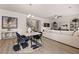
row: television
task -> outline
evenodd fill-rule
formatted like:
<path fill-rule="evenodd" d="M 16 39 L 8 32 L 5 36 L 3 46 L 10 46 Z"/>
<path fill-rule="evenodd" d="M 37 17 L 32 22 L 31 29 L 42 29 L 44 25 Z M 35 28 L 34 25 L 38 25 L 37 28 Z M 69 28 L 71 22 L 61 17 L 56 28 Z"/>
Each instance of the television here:
<path fill-rule="evenodd" d="M 50 23 L 44 23 L 44 27 L 50 27 Z"/>

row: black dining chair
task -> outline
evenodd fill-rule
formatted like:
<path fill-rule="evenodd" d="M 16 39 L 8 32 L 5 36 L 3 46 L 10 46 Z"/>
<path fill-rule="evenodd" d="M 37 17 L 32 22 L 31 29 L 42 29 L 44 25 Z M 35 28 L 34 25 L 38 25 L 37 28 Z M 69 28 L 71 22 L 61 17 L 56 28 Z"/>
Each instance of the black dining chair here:
<path fill-rule="evenodd" d="M 37 44 L 36 45 L 32 45 L 33 49 L 35 49 L 39 47 L 40 46 L 42 45 L 38 42 L 39 39 L 42 43 L 42 39 L 41 36 L 42 38 L 42 32 L 38 32 L 40 33 L 41 33 L 41 34 L 35 35 L 33 37 L 34 40 L 32 41 Z"/>
<path fill-rule="evenodd" d="M 22 36 L 18 33 L 16 32 L 17 39 L 17 43 L 22 46 L 23 49 L 27 47 L 28 47 L 28 42 L 29 40 L 26 36 L 22 35 Z"/>
<path fill-rule="evenodd" d="M 24 36 L 26 35 L 21 35 L 21 37 L 25 39 L 25 42 L 28 42 L 29 41 L 29 37 Z"/>
<path fill-rule="evenodd" d="M 16 51 L 22 50 L 21 49 L 19 44 L 16 44 L 13 46 L 13 50 Z"/>
<path fill-rule="evenodd" d="M 21 45 L 23 49 L 27 47 L 28 45 L 29 38 L 24 35 L 21 35 L 21 36 L 25 41 L 25 43 L 21 43 Z"/>
<path fill-rule="evenodd" d="M 38 40 L 39 40 L 43 41 L 40 39 L 42 37 L 39 35 L 34 35 L 33 37 L 35 41 L 36 44 L 38 44 Z"/>
<path fill-rule="evenodd" d="M 38 32 L 42 34 L 39 34 L 39 36 L 42 43 L 42 37 L 43 33 L 42 32 Z"/>
<path fill-rule="evenodd" d="M 25 39 L 22 38 L 20 34 L 16 32 L 17 40 L 18 44 L 25 43 Z"/>

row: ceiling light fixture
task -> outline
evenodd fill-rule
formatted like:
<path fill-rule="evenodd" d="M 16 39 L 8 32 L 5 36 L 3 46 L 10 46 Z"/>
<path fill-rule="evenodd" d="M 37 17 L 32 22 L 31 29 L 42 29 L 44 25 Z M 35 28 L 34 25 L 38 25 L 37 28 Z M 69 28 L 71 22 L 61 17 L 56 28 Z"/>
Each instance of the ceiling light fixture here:
<path fill-rule="evenodd" d="M 34 16 L 30 13 L 26 16 L 29 18 L 33 18 Z M 31 11 L 32 4 L 29 4 L 29 8 Z"/>

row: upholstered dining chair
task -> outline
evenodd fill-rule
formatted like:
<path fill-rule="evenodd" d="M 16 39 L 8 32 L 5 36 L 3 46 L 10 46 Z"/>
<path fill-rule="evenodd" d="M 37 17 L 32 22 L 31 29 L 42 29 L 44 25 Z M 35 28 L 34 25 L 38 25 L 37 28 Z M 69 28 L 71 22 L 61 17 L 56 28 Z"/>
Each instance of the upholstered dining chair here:
<path fill-rule="evenodd" d="M 37 48 L 41 45 L 38 41 L 39 39 L 42 43 L 42 39 L 41 36 L 42 38 L 42 32 L 38 32 L 40 33 L 41 33 L 41 34 L 35 35 L 33 36 L 34 40 L 32 41 L 36 43 L 36 45 L 32 45 L 33 49 Z"/>
<path fill-rule="evenodd" d="M 26 36 L 22 35 L 22 36 L 18 33 L 16 31 L 17 40 L 17 44 L 13 46 L 13 48 L 16 52 L 17 51 L 21 49 L 20 47 L 21 45 L 23 49 L 27 47 L 28 47 L 28 40 L 29 40 Z"/>

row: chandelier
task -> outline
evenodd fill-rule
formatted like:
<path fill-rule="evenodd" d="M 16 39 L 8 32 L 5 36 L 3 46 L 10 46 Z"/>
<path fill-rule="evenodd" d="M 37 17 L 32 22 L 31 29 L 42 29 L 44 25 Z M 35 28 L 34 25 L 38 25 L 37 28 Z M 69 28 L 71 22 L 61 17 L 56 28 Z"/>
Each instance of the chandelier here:
<path fill-rule="evenodd" d="M 29 18 L 33 18 L 34 16 L 30 13 L 26 16 Z M 29 4 L 29 9 L 31 10 L 32 4 Z M 32 11 L 30 11 L 30 12 L 31 12 Z"/>

